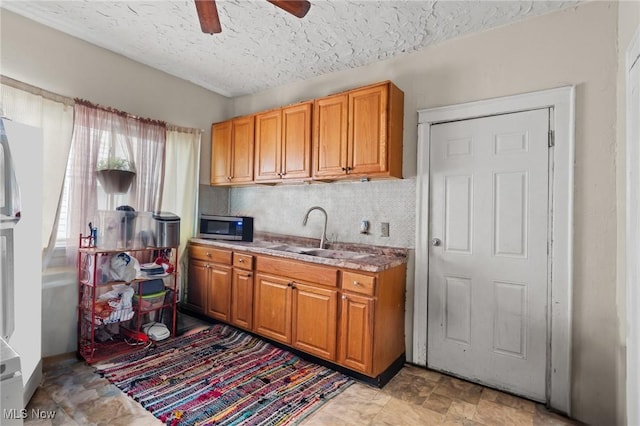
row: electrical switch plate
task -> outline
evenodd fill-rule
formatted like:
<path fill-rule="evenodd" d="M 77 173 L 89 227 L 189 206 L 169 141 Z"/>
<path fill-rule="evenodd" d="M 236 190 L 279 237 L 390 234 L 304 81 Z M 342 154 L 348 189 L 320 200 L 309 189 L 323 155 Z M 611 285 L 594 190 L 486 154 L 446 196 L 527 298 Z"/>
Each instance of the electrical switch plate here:
<path fill-rule="evenodd" d="M 381 238 L 382 237 L 389 237 L 389 223 L 387 222 L 382 222 L 380 225 Z"/>

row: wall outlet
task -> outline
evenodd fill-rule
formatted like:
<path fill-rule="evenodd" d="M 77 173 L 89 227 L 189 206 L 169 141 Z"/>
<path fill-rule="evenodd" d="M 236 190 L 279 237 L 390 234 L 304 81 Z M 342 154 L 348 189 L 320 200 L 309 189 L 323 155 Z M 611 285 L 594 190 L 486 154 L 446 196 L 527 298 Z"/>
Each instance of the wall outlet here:
<path fill-rule="evenodd" d="M 380 225 L 380 231 L 381 237 L 389 237 L 389 223 L 387 222 L 382 222 Z"/>

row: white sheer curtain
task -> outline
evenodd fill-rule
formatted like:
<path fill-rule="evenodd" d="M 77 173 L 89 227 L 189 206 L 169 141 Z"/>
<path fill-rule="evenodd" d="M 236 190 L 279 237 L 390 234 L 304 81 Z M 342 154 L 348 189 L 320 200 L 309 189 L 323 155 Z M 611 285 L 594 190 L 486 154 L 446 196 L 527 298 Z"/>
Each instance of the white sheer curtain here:
<path fill-rule="evenodd" d="M 198 222 L 198 188 L 201 136 L 201 131 L 196 129 L 178 129 L 168 128 L 166 136 L 165 174 L 161 210 L 174 213 L 181 218 L 181 227 L 179 253 L 181 254 L 179 259 L 180 265 L 179 288 L 183 288 L 183 284 L 186 271 L 186 260 L 185 251 L 188 240 L 196 235 Z"/>
<path fill-rule="evenodd" d="M 71 102 L 62 100 L 56 101 L 2 83 L 0 87 L 0 114 L 14 121 L 43 129 L 44 149 L 43 180 L 43 197 L 42 248 L 47 247 L 54 228 L 58 204 L 62 190 L 66 165 L 72 136 L 74 110 Z M 45 261 L 42 266 L 47 266 Z"/>
<path fill-rule="evenodd" d="M 69 261 L 75 261 L 79 235 L 89 233 L 88 222 L 98 223 L 98 210 L 112 210 L 118 205 L 129 205 L 137 211 L 153 211 L 160 210 L 162 183 L 164 175 L 164 155 L 166 135 L 166 123 L 133 117 L 119 111 L 93 105 L 85 101 L 76 100 L 74 127 L 65 184 L 66 196 L 62 200 L 67 203 L 67 221 L 63 226 Z M 136 175 L 130 189 L 127 193 L 114 196 L 105 194 L 98 183 L 96 169 L 99 161 L 113 155 L 122 156 L 135 163 Z"/>

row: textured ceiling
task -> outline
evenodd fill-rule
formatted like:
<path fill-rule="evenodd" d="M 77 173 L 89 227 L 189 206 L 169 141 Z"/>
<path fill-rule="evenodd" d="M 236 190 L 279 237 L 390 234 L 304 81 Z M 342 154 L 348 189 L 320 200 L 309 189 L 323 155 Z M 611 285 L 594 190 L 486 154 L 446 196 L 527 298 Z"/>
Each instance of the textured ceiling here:
<path fill-rule="evenodd" d="M 303 19 L 298 19 L 263 0 L 217 0 L 222 32 L 216 35 L 202 34 L 193 1 L 15 1 L 1 0 L 1 7 L 38 22 L 224 95 L 232 97 L 254 93 L 289 83 L 337 71 L 364 65 L 421 49 L 433 43 L 498 26 L 528 17 L 539 15 L 574 5 L 577 1 L 394 1 L 311 0 L 310 12 Z"/>

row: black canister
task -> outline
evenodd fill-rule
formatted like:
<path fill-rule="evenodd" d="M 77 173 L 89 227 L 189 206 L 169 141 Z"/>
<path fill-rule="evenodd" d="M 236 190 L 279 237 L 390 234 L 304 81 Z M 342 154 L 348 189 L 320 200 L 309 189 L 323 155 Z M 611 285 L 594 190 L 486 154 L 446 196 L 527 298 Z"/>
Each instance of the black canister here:
<path fill-rule="evenodd" d="M 123 211 L 122 216 L 120 228 L 120 239 L 123 243 L 126 248 L 133 248 L 133 242 L 135 225 L 135 221 L 137 214 L 134 208 L 127 205 L 117 206 L 116 209 L 118 211 Z"/>

